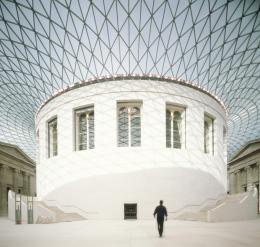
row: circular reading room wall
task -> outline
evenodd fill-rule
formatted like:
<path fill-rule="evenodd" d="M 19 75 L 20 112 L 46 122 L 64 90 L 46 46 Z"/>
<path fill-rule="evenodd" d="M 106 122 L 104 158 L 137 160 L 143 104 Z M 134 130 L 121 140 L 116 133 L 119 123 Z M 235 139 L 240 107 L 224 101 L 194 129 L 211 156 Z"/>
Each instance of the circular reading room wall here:
<path fill-rule="evenodd" d="M 206 200 L 217 198 L 226 192 L 226 112 L 223 104 L 214 96 L 205 90 L 185 81 L 179 81 L 173 78 L 164 78 L 149 76 L 139 76 L 135 75 L 98 78 L 84 82 L 76 83 L 62 91 L 57 92 L 40 107 L 36 115 L 36 129 L 39 148 L 37 172 L 37 183 L 38 195 L 42 198 L 48 200 L 54 200 L 61 205 L 73 205 L 88 214 L 88 218 L 99 219 L 151 219 L 154 208 L 162 198 L 171 217 L 185 207 L 203 204 Z"/>

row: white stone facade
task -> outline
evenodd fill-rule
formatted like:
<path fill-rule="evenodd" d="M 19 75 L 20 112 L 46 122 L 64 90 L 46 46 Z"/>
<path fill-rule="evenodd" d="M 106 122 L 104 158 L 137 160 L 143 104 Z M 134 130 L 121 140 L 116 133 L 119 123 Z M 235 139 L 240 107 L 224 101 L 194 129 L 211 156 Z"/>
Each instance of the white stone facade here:
<path fill-rule="evenodd" d="M 226 115 L 223 106 L 214 98 L 200 90 L 173 82 L 149 80 L 121 80 L 102 82 L 76 88 L 53 98 L 41 108 L 36 117 L 36 130 L 38 134 L 39 150 L 37 165 L 37 183 L 38 195 L 49 200 L 53 199 L 64 205 L 74 205 L 89 213 L 91 218 L 114 219 L 124 219 L 124 203 L 137 203 L 137 219 L 151 219 L 154 208 L 160 199 L 164 200 L 170 214 L 188 205 L 197 205 L 210 198 L 215 198 L 227 191 L 227 172 L 225 142 L 222 129 L 226 129 Z M 141 102 L 141 147 L 117 147 L 117 106 L 118 102 Z M 95 149 L 75 151 L 75 127 L 74 110 L 84 106 L 94 106 L 95 121 Z M 182 128 L 182 149 L 166 148 L 166 104 L 183 107 L 185 111 L 185 123 Z M 58 155 L 48 159 L 48 121 L 55 116 L 57 117 Z M 214 151 L 210 153 L 204 153 L 204 114 L 214 119 L 213 141 Z"/>
<path fill-rule="evenodd" d="M 0 216 L 7 216 L 8 212 L 8 191 L 11 190 L 17 193 L 29 196 L 36 196 L 36 171 L 35 162 L 32 160 L 20 149 L 17 146 L 5 143 L 0 142 Z"/>
<path fill-rule="evenodd" d="M 260 211 L 260 202 L 259 204 L 260 198 L 259 190 L 260 178 L 260 140 L 256 139 L 249 142 L 238 151 L 230 160 L 228 164 L 228 176 L 229 190 L 230 194 L 242 193 L 248 191 L 252 191 L 255 187 L 258 191 L 258 214 Z"/>

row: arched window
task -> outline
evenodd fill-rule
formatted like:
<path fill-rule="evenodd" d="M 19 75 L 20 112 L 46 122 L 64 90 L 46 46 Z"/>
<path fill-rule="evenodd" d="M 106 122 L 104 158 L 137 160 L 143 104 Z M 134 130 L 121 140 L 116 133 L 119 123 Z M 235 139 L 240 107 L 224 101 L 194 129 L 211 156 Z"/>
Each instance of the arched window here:
<path fill-rule="evenodd" d="M 132 146 L 132 147 L 141 145 L 141 124 L 140 107 L 133 104 L 129 104 L 129 105 L 125 104 L 124 106 L 120 106 L 118 109 L 118 145 L 119 147 L 123 147 Z"/>
<path fill-rule="evenodd" d="M 185 121 L 182 116 L 185 116 L 185 108 L 176 107 L 169 105 L 166 110 L 166 147 L 171 148 L 171 147 L 179 149 L 183 148 L 182 147 L 184 142 L 183 141 L 184 137 L 183 132 Z"/>
<path fill-rule="evenodd" d="M 75 122 L 76 130 L 76 150 L 80 150 L 93 149 L 94 147 L 94 108 L 92 107 L 87 107 L 85 108 L 79 109 L 75 111 L 75 118 L 76 124 Z"/>

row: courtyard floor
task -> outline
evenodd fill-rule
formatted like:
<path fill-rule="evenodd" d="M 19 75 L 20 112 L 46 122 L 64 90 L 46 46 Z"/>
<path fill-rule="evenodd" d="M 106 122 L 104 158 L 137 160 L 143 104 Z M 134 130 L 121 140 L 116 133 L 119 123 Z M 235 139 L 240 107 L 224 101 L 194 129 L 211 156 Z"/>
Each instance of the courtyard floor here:
<path fill-rule="evenodd" d="M 155 221 L 94 221 L 90 220 L 86 221 L 68 222 L 52 224 L 17 225 L 5 218 L 0 218 L 0 247 L 68 247 L 66 246 L 85 247 L 153 247 L 157 246 L 164 247 L 187 247 L 185 246 L 200 247 L 208 246 L 213 247 L 234 247 L 241 246 L 260 247 L 260 219 L 248 221 L 217 223 L 209 223 L 201 222 L 169 220 L 165 222 L 165 229 L 163 238 L 159 238 L 157 233 Z"/>

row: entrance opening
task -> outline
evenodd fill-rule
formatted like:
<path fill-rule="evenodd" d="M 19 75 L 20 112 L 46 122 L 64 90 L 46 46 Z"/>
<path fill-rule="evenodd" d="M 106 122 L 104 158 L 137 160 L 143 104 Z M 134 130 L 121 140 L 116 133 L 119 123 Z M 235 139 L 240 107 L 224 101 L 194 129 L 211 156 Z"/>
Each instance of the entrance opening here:
<path fill-rule="evenodd" d="M 137 219 L 137 205 L 136 203 L 133 203 L 129 204 L 124 204 L 124 219 Z"/>

